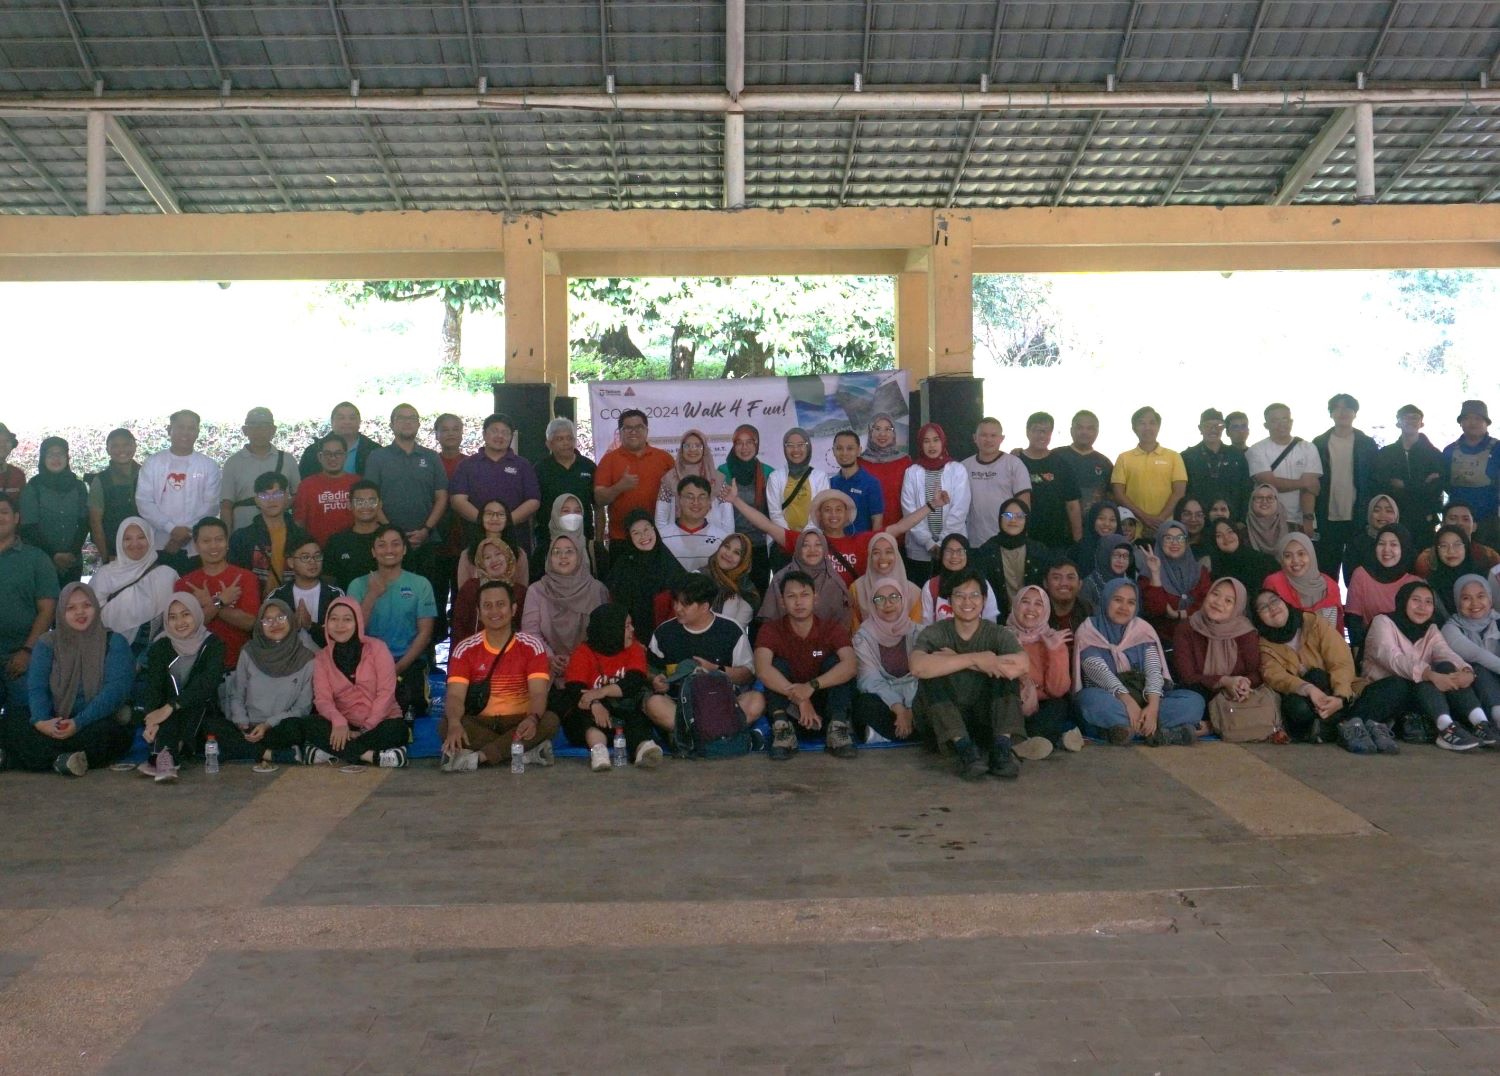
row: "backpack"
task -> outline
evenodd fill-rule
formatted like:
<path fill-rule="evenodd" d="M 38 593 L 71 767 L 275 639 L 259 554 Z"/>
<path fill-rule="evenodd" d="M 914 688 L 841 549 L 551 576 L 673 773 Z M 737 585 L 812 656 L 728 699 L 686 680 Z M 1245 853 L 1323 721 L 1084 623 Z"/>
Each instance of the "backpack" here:
<path fill-rule="evenodd" d="M 682 681 L 675 730 L 678 757 L 725 758 L 748 754 L 752 747 L 746 720 L 737 703 L 732 683 L 724 672 L 693 668 Z"/>

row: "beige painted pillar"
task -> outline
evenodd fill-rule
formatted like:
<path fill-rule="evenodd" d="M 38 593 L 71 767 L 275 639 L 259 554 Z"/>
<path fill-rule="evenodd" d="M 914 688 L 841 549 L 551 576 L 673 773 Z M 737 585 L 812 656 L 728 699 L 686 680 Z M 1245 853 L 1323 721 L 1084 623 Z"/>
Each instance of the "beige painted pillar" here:
<path fill-rule="evenodd" d="M 933 244 L 930 261 L 929 321 L 933 374 L 973 374 L 973 325 L 972 222 L 967 214 L 945 211 L 934 212 Z"/>
<path fill-rule="evenodd" d="M 542 240 L 542 220 L 536 217 L 524 217 L 506 221 L 502 227 L 505 275 L 505 367 L 507 383 L 535 383 L 547 380 L 545 317 L 545 258 Z"/>
<path fill-rule="evenodd" d="M 558 274 L 550 274 L 545 277 L 544 288 L 545 348 L 545 377 L 554 387 L 555 395 L 568 395 L 570 371 L 569 356 L 568 277 Z"/>
<path fill-rule="evenodd" d="M 920 269 L 899 273 L 895 278 L 895 312 L 896 354 L 898 367 L 908 373 L 908 384 L 911 389 L 916 389 L 921 380 L 931 374 L 930 351 L 928 273 Z"/>

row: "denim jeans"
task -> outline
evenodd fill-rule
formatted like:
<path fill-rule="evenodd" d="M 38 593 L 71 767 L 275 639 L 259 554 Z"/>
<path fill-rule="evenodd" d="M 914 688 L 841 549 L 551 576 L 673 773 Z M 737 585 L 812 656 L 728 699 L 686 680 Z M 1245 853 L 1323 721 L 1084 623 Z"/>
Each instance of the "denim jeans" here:
<path fill-rule="evenodd" d="M 1091 731 L 1102 730 L 1129 725 L 1129 717 L 1121 700 L 1107 690 L 1088 686 L 1078 693 L 1077 700 L 1086 728 Z M 1201 695 L 1187 689 L 1172 689 L 1162 696 L 1158 716 L 1160 727 L 1167 728 L 1198 724 L 1204 717 L 1205 701 Z"/>

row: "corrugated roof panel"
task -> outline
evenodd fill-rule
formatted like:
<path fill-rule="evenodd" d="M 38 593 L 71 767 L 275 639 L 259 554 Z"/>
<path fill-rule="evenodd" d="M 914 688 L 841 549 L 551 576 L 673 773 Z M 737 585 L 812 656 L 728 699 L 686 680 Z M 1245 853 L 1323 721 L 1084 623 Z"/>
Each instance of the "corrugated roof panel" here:
<path fill-rule="evenodd" d="M 825 3 L 807 3 L 802 0 L 747 0 L 746 79 L 752 85 L 831 85 L 851 83 L 854 74 L 862 69 L 866 0 L 831 0 Z M 882 5 L 877 0 L 869 0 L 872 20 Z"/>

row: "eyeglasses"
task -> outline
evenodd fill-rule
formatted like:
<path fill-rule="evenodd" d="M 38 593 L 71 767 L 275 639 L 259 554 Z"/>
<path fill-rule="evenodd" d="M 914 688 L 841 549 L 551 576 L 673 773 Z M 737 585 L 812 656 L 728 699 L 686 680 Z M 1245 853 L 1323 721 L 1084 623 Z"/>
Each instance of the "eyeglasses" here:
<path fill-rule="evenodd" d="M 1001 513 L 1001 519 L 1009 521 L 1025 520 L 1028 519 L 1028 514 L 1024 512 L 1008 511 Z"/>
<path fill-rule="evenodd" d="M 890 606 L 899 605 L 902 600 L 902 595 L 875 595 L 872 599 L 875 605 L 884 606 Z"/>
<path fill-rule="evenodd" d="M 639 423 L 629 423 L 620 427 L 621 430 L 629 432 L 638 432 L 643 431 L 648 428 L 645 424 Z"/>
<path fill-rule="evenodd" d="M 292 558 L 296 561 L 304 563 L 317 563 L 323 561 L 323 556 L 320 552 L 307 554 L 297 554 Z"/>
<path fill-rule="evenodd" d="M 365 498 L 354 498 L 350 501 L 353 507 L 374 507 L 378 506 L 379 502 L 378 498 Z"/>
<path fill-rule="evenodd" d="M 984 595 L 978 592 L 955 592 L 950 596 L 953 603 L 974 603 L 983 601 Z"/>
<path fill-rule="evenodd" d="M 1178 533 L 1174 533 L 1163 536 L 1163 544 L 1182 544 L 1187 541 L 1186 536 Z"/>
<path fill-rule="evenodd" d="M 810 447 L 809 442 L 803 441 L 792 440 L 784 442 L 784 448 L 795 448 L 804 449 Z"/>
<path fill-rule="evenodd" d="M 256 500 L 275 500 L 285 498 L 286 494 L 286 490 L 276 489 L 271 490 L 261 491 L 255 494 Z"/>
<path fill-rule="evenodd" d="M 346 450 L 337 449 L 331 450 L 326 449 L 319 452 L 320 457 L 332 459 L 345 457 L 347 454 Z"/>
<path fill-rule="evenodd" d="M 288 623 L 288 618 L 285 614 L 277 613 L 264 616 L 260 618 L 261 625 L 270 626 L 283 625 Z"/>

